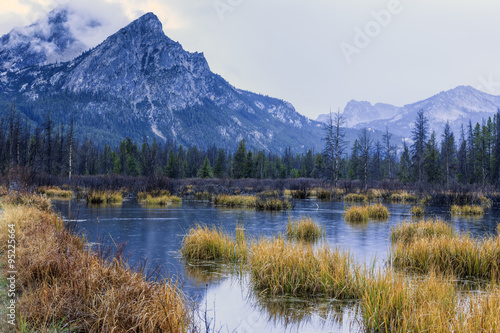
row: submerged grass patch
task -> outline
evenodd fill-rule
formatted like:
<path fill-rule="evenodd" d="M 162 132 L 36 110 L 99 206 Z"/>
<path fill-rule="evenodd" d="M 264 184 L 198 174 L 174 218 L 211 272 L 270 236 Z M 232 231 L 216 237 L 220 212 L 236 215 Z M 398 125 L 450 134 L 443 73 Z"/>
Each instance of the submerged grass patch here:
<path fill-rule="evenodd" d="M 97 205 L 104 204 L 121 204 L 123 200 L 123 196 L 121 192 L 115 191 L 93 190 L 92 190 L 87 193 L 86 200 L 88 204 L 93 204 Z"/>
<path fill-rule="evenodd" d="M 263 239 L 252 244 L 249 257 L 251 282 L 255 289 L 273 295 L 285 295 L 306 296 L 321 295 L 341 299 L 352 299 L 357 297 L 359 290 L 359 282 L 354 273 L 355 268 L 350 254 L 336 249 L 332 250 L 326 246 L 317 249 L 298 243 L 289 243 L 280 237 L 272 240 Z"/>
<path fill-rule="evenodd" d="M 484 211 L 483 207 L 475 205 L 466 205 L 462 206 L 456 205 L 452 205 L 451 208 L 451 214 L 454 215 L 483 215 Z"/>
<path fill-rule="evenodd" d="M 236 241 L 230 236 L 214 226 L 211 227 L 198 225 L 194 228 L 189 230 L 189 233 L 183 238 L 181 248 L 181 253 L 183 257 L 189 260 L 214 260 L 228 262 L 234 262 L 246 260 L 248 253 L 247 244 L 243 227 L 237 227 L 236 234 Z"/>
<path fill-rule="evenodd" d="M 353 222 L 365 222 L 371 219 L 376 219 L 381 220 L 389 218 L 389 212 L 387 208 L 381 204 L 374 204 L 376 205 L 355 206 L 351 206 L 344 214 L 346 221 Z"/>
<path fill-rule="evenodd" d="M 18 325 L 24 330 L 42 332 L 58 327 L 68 331 L 97 332 L 185 332 L 194 326 L 194 319 L 187 300 L 175 282 L 151 283 L 144 280 L 141 272 L 132 272 L 119 257 L 107 260 L 85 249 L 85 240 L 66 231 L 60 219 L 50 210 L 43 210 L 36 206 L 16 205 L 4 205 L 4 213 L 0 221 L 1 251 L 5 257 L 5 241 L 7 225 L 14 224 L 16 228 L 17 254 L 16 266 L 18 273 L 16 285 L 18 289 L 17 312 Z"/>
<path fill-rule="evenodd" d="M 292 221 L 290 218 L 287 225 L 286 234 L 289 239 L 303 240 L 308 241 L 314 241 L 321 237 L 325 236 L 325 230 L 321 227 L 310 217 L 302 217 L 298 220 Z"/>

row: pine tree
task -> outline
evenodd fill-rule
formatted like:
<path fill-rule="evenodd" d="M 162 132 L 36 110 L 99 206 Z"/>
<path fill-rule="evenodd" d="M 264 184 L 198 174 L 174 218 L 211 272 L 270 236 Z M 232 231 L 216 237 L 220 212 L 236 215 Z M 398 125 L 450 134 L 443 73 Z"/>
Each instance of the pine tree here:
<path fill-rule="evenodd" d="M 245 172 L 247 163 L 247 153 L 245 141 L 246 140 L 242 139 L 239 144 L 238 147 L 236 154 L 234 155 L 233 168 L 232 172 L 233 176 L 233 178 L 238 179 L 242 178 L 245 176 Z"/>
<path fill-rule="evenodd" d="M 454 135 L 450 128 L 449 123 L 447 122 L 444 129 L 442 137 L 441 148 L 441 158 L 443 167 L 445 182 L 448 188 L 450 184 L 454 178 L 456 167 L 457 169 L 456 151 Z"/>
<path fill-rule="evenodd" d="M 213 171 L 215 177 L 218 178 L 223 178 L 227 175 L 226 168 L 226 154 L 224 150 L 223 149 L 219 149 L 215 165 Z"/>
<path fill-rule="evenodd" d="M 360 159 L 362 167 L 363 176 L 362 180 L 363 182 L 363 186 L 365 191 L 367 190 L 369 173 L 369 164 L 373 143 L 373 139 L 368 129 L 364 128 L 358 138 L 359 142 L 360 150 Z"/>
<path fill-rule="evenodd" d="M 432 184 L 436 184 L 440 182 L 441 171 L 441 167 L 439 157 L 439 152 L 436 140 L 436 133 L 433 131 L 429 140 L 426 145 L 424 153 L 424 171 L 428 182 Z"/>
<path fill-rule="evenodd" d="M 330 110 L 329 117 L 324 127 L 325 135 L 323 139 L 325 142 L 325 146 L 323 154 L 330 167 L 331 177 L 334 183 L 334 186 L 337 186 L 337 183 L 340 177 L 340 163 L 346 144 L 344 139 L 345 135 L 344 131 L 342 127 L 344 124 L 344 119 L 339 110 L 335 115 Z"/>
<path fill-rule="evenodd" d="M 428 127 L 428 121 L 424 114 L 424 110 L 420 110 L 417 114 L 417 118 L 415 122 L 413 131 L 412 132 L 412 138 L 413 142 L 412 149 L 412 159 L 415 172 L 414 171 L 414 176 L 416 180 L 420 182 L 424 181 L 424 153 L 427 139 Z"/>
<path fill-rule="evenodd" d="M 198 172 L 198 177 L 201 178 L 213 178 L 213 174 L 209 159 L 206 157 L 204 161 L 202 166 Z"/>

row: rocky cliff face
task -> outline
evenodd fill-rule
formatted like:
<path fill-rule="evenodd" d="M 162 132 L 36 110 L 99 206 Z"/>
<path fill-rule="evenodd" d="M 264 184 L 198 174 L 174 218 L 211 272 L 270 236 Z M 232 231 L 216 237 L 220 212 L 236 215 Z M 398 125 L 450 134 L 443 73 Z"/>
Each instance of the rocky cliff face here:
<path fill-rule="evenodd" d="M 239 90 L 211 71 L 203 53 L 190 53 L 184 50 L 180 44 L 168 38 L 164 33 L 161 23 L 154 14 L 148 13 L 111 36 L 99 45 L 75 58 L 71 58 L 70 54 L 85 47 L 65 29 L 63 12 L 50 20 L 48 33 L 38 39 L 55 47 L 49 52 L 33 46 L 38 35 L 36 24 L 27 28 L 31 33 L 22 35 L 15 30 L 2 38 L 0 53 L 0 68 L 4 69 L 0 77 L 0 94 L 5 106 L 9 103 L 15 102 L 20 110 L 35 122 L 41 120 L 49 107 L 56 121 L 67 122 L 73 113 L 80 133 L 92 135 L 96 140 L 111 141 L 127 136 L 140 140 L 144 137 L 173 140 L 186 145 L 204 147 L 214 145 L 233 149 L 243 137 L 250 147 L 278 152 L 290 147 L 296 150 L 321 146 L 321 125 L 300 115 L 291 104 L 280 100 Z M 57 61 L 50 61 L 50 55 L 57 55 Z"/>

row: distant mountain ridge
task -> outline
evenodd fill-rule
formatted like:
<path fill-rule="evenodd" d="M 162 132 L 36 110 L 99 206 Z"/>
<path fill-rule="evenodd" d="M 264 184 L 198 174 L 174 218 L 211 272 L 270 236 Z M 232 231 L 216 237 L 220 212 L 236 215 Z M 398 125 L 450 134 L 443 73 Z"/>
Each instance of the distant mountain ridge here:
<path fill-rule="evenodd" d="M 86 47 L 72 35 L 65 24 L 67 14 L 63 8 L 49 14 L 49 23 L 44 33 L 37 31 L 37 24 L 24 28 L 19 28 L 2 37 L 0 45 L 0 112 L 8 110 L 13 102 L 19 110 L 35 123 L 41 124 L 48 110 L 56 122 L 69 123 L 73 114 L 78 133 L 101 142 L 115 143 L 127 136 L 139 141 L 145 137 L 176 141 L 180 144 L 205 148 L 214 144 L 223 148 L 234 149 L 241 139 L 245 139 L 249 147 L 267 151 L 280 152 L 290 147 L 297 152 L 310 148 L 321 149 L 322 125 L 299 114 L 290 103 L 280 100 L 237 89 L 211 70 L 203 54 L 186 52 L 182 46 L 165 35 L 161 23 L 153 13 L 147 13 L 109 37 L 95 48 L 81 53 Z M 55 45 L 49 50 L 35 46 L 42 45 Z M 79 53 L 78 57 L 71 58 L 75 53 Z"/>
<path fill-rule="evenodd" d="M 446 123 L 449 122 L 455 136 L 459 135 L 462 124 L 466 125 L 470 120 L 473 124 L 482 122 L 495 114 L 500 108 L 500 96 L 496 96 L 485 93 L 468 86 L 460 86 L 453 89 L 442 92 L 425 100 L 400 107 L 384 104 L 373 104 L 366 102 L 350 101 L 344 110 L 343 114 L 346 120 L 347 127 L 358 129 L 366 127 L 383 131 L 387 126 L 390 132 L 406 138 L 410 137 L 411 133 L 418 111 L 422 109 L 429 122 L 429 128 L 441 134 Z M 323 120 L 322 116 L 317 120 Z"/>

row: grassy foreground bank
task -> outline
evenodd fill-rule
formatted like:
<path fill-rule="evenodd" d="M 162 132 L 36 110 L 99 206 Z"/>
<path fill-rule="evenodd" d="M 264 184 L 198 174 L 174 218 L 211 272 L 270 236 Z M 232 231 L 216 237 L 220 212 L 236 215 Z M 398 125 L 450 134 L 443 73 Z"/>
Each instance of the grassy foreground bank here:
<path fill-rule="evenodd" d="M 16 313 L 17 330 L 23 332 L 68 331 L 91 332 L 188 332 L 195 331 L 193 313 L 186 298 L 175 282 L 151 283 L 144 280 L 141 272 L 134 272 L 119 258 L 105 259 L 86 249 L 85 240 L 66 230 L 61 219 L 51 209 L 49 200 L 33 195 L 13 195 L 2 199 L 3 214 L 0 220 L 0 249 L 2 263 L 6 261 L 8 226 L 14 225 L 16 241 L 16 269 L 18 273 L 16 279 L 17 296 Z"/>

